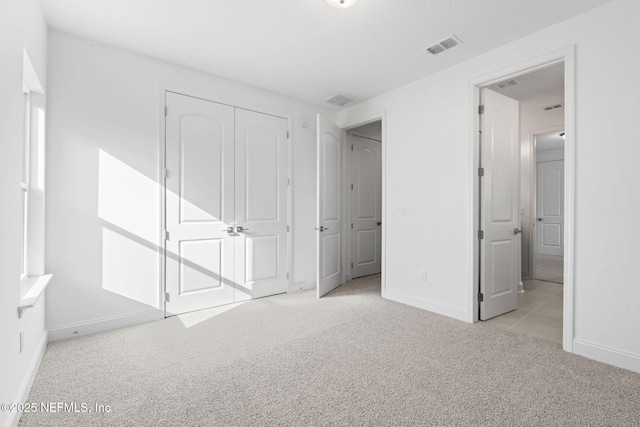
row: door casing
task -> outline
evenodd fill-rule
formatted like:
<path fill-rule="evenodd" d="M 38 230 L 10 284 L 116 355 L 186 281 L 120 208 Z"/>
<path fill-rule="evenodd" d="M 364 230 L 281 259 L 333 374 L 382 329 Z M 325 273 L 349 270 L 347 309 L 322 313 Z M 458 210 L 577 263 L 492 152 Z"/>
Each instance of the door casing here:
<path fill-rule="evenodd" d="M 564 95 L 565 115 L 565 180 L 564 184 L 565 196 L 564 205 L 565 209 L 564 252 L 563 321 L 563 349 L 568 352 L 573 352 L 574 329 L 574 306 L 575 224 L 575 44 L 564 48 L 539 56 L 476 78 L 470 82 L 470 116 L 472 133 L 470 139 L 472 155 L 470 177 L 472 188 L 471 197 L 472 211 L 469 237 L 471 240 L 473 269 L 469 282 L 468 312 L 470 316 L 469 323 L 477 323 L 479 318 L 479 303 L 478 299 L 480 266 L 479 260 L 480 246 L 478 237 L 479 223 L 478 213 L 480 208 L 478 167 L 480 158 L 479 147 L 479 120 L 478 109 L 481 88 L 537 70 L 559 62 L 564 62 L 564 77 L 565 91 Z"/>

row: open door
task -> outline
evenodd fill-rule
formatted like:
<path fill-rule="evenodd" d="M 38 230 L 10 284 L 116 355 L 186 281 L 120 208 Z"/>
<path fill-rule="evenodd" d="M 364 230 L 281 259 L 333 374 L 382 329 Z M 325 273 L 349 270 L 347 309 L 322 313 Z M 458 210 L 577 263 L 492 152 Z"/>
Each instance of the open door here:
<path fill-rule="evenodd" d="M 317 296 L 321 297 L 340 285 L 342 277 L 342 212 L 341 199 L 342 131 L 338 126 L 318 114 L 317 119 L 317 241 L 316 273 Z"/>
<path fill-rule="evenodd" d="M 481 167 L 484 171 L 480 179 L 480 217 L 481 234 L 480 247 L 480 320 L 486 320 L 513 310 L 517 309 L 517 293 L 519 281 L 520 241 L 519 196 L 519 169 L 520 153 L 519 130 L 519 102 L 488 89 L 482 89 L 482 100 L 485 107 L 480 119 L 481 133 Z"/>

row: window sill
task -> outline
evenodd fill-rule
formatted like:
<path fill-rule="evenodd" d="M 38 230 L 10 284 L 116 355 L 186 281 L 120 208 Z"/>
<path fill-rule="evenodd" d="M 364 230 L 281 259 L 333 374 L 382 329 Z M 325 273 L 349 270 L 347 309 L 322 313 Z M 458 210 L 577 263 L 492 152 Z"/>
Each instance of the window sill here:
<path fill-rule="evenodd" d="M 21 318 L 23 311 L 34 306 L 42 294 L 43 294 L 53 275 L 49 274 L 47 275 L 27 277 L 21 285 L 21 296 L 18 308 L 18 317 Z"/>

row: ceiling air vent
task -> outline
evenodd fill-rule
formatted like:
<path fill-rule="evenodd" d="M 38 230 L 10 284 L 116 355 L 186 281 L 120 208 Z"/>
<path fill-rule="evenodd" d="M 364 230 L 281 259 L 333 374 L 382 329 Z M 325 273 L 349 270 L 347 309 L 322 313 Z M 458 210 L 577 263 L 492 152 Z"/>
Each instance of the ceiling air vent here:
<path fill-rule="evenodd" d="M 554 109 L 561 108 L 562 106 L 562 104 L 554 104 L 556 105 L 552 105 L 544 107 L 542 108 L 546 111 L 549 111 Z"/>
<path fill-rule="evenodd" d="M 463 42 L 460 39 L 454 35 L 451 35 L 443 40 L 425 49 L 433 55 L 435 55 L 454 47 Z"/>
<path fill-rule="evenodd" d="M 326 102 L 339 106 L 343 106 L 353 101 L 354 100 L 350 98 L 343 95 L 338 94 L 326 100 Z"/>
<path fill-rule="evenodd" d="M 512 79 L 506 81 L 500 82 L 494 85 L 494 87 L 498 89 L 503 89 L 512 86 L 517 85 L 518 83 L 516 80 Z"/>

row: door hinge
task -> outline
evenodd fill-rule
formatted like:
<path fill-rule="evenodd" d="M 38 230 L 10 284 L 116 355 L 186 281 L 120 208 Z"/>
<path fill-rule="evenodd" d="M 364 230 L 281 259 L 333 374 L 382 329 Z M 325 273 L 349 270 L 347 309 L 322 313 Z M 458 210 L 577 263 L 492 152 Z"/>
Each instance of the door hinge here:
<path fill-rule="evenodd" d="M 163 177 L 166 179 L 168 176 L 169 172 L 167 168 L 164 168 L 163 171 Z"/>
<path fill-rule="evenodd" d="M 291 138 L 290 137 L 290 133 L 291 132 L 287 131 L 287 139 Z"/>
<path fill-rule="evenodd" d="M 287 232 L 290 232 L 290 227 L 291 226 L 287 225 Z"/>
<path fill-rule="evenodd" d="M 287 178 L 287 185 L 290 185 L 291 183 L 291 182 L 290 178 Z"/>
<path fill-rule="evenodd" d="M 352 143 L 351 147 L 351 151 L 354 151 L 354 146 Z"/>
<path fill-rule="evenodd" d="M 354 190 L 354 184 L 351 184 L 351 190 Z"/>
<path fill-rule="evenodd" d="M 288 271 L 286 274 L 286 279 L 290 279 L 288 278 L 290 277 Z"/>
<path fill-rule="evenodd" d="M 170 234 L 168 230 L 165 230 L 164 233 L 164 240 L 170 240 Z"/>
<path fill-rule="evenodd" d="M 479 230 L 478 233 L 478 239 L 484 239 L 484 232 L 483 230 Z"/>
<path fill-rule="evenodd" d="M 165 294 L 165 302 L 170 302 L 170 295 L 167 291 Z"/>
<path fill-rule="evenodd" d="M 478 110 L 478 114 L 484 114 L 485 108 L 485 106 L 483 105 L 479 105 Z"/>
<path fill-rule="evenodd" d="M 479 169 L 478 167 L 478 175 L 479 177 L 483 177 L 484 175 L 484 168 L 480 167 Z"/>
<path fill-rule="evenodd" d="M 353 269 L 353 262 L 351 262 L 351 269 Z"/>
<path fill-rule="evenodd" d="M 352 222 L 351 224 L 351 229 L 355 228 L 354 227 L 354 225 Z"/>
<path fill-rule="evenodd" d="M 478 297 L 479 302 L 483 302 L 484 298 L 483 293 L 479 292 Z"/>
<path fill-rule="evenodd" d="M 168 109 L 165 105 L 164 110 L 164 114 L 166 118 L 168 115 Z"/>

